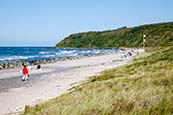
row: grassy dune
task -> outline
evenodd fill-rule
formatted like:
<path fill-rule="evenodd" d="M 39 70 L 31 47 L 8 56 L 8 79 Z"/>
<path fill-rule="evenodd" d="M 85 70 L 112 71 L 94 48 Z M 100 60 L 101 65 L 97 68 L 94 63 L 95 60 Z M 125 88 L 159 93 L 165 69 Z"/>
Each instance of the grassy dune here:
<path fill-rule="evenodd" d="M 85 83 L 79 86 L 72 88 L 69 93 L 64 94 L 60 96 L 45 103 L 40 104 L 33 107 L 26 106 L 24 113 L 24 115 L 172 115 L 173 113 L 173 52 L 173 47 L 164 48 L 156 51 L 151 51 L 144 54 L 139 55 L 132 61 L 128 65 L 114 69 L 110 70 L 104 71 L 101 75 L 92 77 Z"/>

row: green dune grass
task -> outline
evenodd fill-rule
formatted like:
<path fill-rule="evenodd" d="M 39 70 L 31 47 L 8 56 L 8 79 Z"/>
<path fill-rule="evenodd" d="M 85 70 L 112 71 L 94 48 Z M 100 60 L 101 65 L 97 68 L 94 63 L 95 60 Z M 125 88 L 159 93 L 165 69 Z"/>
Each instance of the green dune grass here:
<path fill-rule="evenodd" d="M 173 113 L 173 47 L 169 47 L 161 49 L 154 51 L 150 51 L 139 55 L 132 61 L 127 65 L 115 69 L 104 71 L 101 75 L 92 77 L 87 81 L 81 85 L 78 86 L 71 89 L 69 93 L 64 94 L 56 98 L 44 103 L 37 105 L 33 107 L 26 106 L 25 108 L 24 115 L 172 115 Z"/>

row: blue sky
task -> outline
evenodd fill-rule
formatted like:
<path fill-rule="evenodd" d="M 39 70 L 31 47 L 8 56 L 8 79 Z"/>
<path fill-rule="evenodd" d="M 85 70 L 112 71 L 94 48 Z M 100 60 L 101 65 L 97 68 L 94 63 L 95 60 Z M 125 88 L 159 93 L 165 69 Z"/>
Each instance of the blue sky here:
<path fill-rule="evenodd" d="M 65 37 L 73 33 L 83 32 L 90 31 L 99 31 L 120 28 L 118 27 L 126 26 L 131 27 L 146 24 L 164 22 L 169 22 L 173 21 L 173 0 L 0 0 L 0 46 L 53 46 Z"/>

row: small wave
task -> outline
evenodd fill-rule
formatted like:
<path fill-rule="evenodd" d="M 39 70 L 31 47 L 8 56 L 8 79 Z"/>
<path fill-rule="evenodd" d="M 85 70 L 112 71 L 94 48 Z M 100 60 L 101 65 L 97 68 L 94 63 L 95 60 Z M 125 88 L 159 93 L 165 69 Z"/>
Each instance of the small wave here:
<path fill-rule="evenodd" d="M 79 51 L 82 53 L 91 53 L 91 51 Z"/>
<path fill-rule="evenodd" d="M 95 54 L 99 54 L 101 52 L 99 51 L 94 51 Z"/>
<path fill-rule="evenodd" d="M 48 54 L 50 53 L 41 51 L 41 52 L 38 53 L 40 54 L 44 54 L 42 55 Z"/>
<path fill-rule="evenodd" d="M 58 55 L 65 55 L 72 54 L 76 52 L 76 50 L 68 51 L 64 50 L 66 51 L 61 51 L 55 54 Z"/>
<path fill-rule="evenodd" d="M 62 51 L 62 53 L 67 54 L 71 54 L 77 51 L 75 50 L 71 50 L 73 51 Z"/>
<path fill-rule="evenodd" d="M 78 56 L 78 53 L 72 53 L 74 54 L 70 54 L 70 56 Z"/>
<path fill-rule="evenodd" d="M 42 56 L 47 58 L 54 57 L 55 57 L 55 55 L 44 55 L 46 56 Z"/>
<path fill-rule="evenodd" d="M 0 61 L 7 61 L 20 60 L 24 60 L 22 59 L 26 60 L 30 58 L 34 58 L 36 56 L 12 56 L 8 57 L 0 58 Z"/>

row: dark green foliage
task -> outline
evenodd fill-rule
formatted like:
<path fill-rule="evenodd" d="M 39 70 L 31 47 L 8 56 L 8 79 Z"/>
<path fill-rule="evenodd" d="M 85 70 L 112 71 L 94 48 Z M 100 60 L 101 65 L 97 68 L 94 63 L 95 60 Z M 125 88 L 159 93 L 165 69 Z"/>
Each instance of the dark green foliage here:
<path fill-rule="evenodd" d="M 100 32 L 88 32 L 73 34 L 67 37 L 55 46 L 58 47 L 66 47 L 85 48 L 109 48 L 128 47 L 141 47 L 142 45 L 143 38 L 143 34 L 145 34 L 147 35 L 147 39 L 146 46 L 168 46 L 173 45 L 173 22 L 168 22 L 170 23 L 164 23 L 145 25 L 131 28 L 123 27 L 116 30 L 111 30 Z"/>

